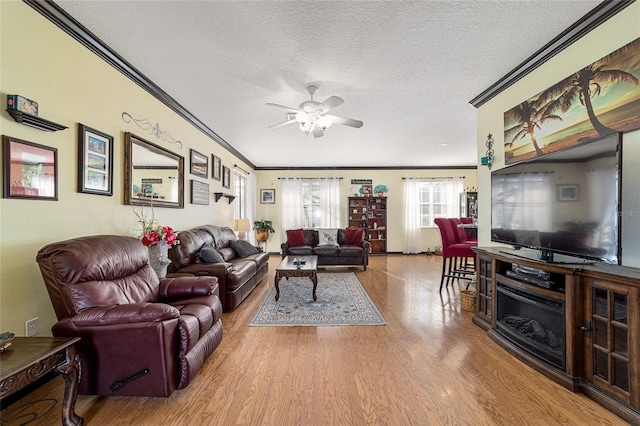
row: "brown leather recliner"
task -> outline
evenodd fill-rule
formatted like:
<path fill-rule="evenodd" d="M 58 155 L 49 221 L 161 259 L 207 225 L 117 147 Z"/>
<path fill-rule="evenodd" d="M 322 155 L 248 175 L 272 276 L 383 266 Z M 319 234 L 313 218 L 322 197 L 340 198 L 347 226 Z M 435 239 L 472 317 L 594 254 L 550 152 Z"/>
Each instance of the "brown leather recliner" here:
<path fill-rule="evenodd" d="M 47 245 L 38 252 L 36 259 L 38 263 L 58 320 L 52 328 L 53 336 L 79 336 L 78 348 L 81 364 L 81 376 L 79 392 L 83 394 L 102 395 L 168 396 L 175 390 L 186 387 L 221 342 L 223 334 L 221 319 L 222 308 L 218 295 L 218 286 L 216 277 L 182 277 L 159 280 L 147 261 L 148 251 L 137 238 L 124 236 L 103 235 L 77 238 Z"/>

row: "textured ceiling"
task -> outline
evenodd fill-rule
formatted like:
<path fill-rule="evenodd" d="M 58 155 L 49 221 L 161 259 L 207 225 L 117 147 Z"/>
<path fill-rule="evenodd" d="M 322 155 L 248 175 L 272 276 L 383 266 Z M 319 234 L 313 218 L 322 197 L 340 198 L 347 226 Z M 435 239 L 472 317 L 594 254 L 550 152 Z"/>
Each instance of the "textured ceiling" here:
<path fill-rule="evenodd" d="M 56 3 L 258 167 L 396 167 L 476 166 L 476 112 L 469 102 L 600 3 L 592 0 L 431 1 L 102 1 L 56 1 Z M 268 130 L 268 126 L 286 120 L 286 111 L 264 106 L 268 102 L 295 107 L 309 98 L 305 87 L 312 82 L 319 88 L 313 99 L 322 101 L 334 94 L 346 101 L 331 113 L 364 121 L 362 129 L 333 125 L 321 139 L 305 135 L 294 125 Z"/>

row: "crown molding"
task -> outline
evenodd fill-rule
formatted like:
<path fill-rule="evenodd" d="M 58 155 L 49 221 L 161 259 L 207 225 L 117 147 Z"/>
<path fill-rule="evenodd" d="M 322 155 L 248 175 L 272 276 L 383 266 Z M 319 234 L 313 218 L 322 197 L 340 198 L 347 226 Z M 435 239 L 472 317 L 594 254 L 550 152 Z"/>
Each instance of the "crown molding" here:
<path fill-rule="evenodd" d="M 22 0 L 27 4 L 65 32 L 81 44 L 138 85 L 218 144 L 245 163 L 255 168 L 254 164 L 222 138 L 147 77 L 128 62 L 101 40 L 51 0 Z"/>
<path fill-rule="evenodd" d="M 349 170 L 367 170 L 371 171 L 390 170 L 477 170 L 478 166 L 383 166 L 379 167 L 373 166 L 356 166 L 326 167 L 297 167 L 276 166 L 272 167 L 256 167 L 255 171 L 327 171 L 338 170 L 342 171 Z"/>

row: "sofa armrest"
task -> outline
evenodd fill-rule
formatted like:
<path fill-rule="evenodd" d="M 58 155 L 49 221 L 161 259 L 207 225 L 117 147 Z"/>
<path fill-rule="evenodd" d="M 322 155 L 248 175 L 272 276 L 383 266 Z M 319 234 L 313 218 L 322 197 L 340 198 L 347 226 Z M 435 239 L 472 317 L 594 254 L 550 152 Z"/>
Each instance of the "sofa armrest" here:
<path fill-rule="evenodd" d="M 181 268 L 173 274 L 168 275 L 171 276 L 176 276 L 176 274 L 190 274 L 194 276 L 213 276 L 218 277 L 219 282 L 221 281 L 221 277 L 223 277 L 227 274 L 232 270 L 232 265 L 229 261 L 224 263 L 218 263 L 214 264 L 206 263 L 194 263 Z"/>
<path fill-rule="evenodd" d="M 68 320 L 78 327 L 105 326 L 109 325 L 164 321 L 170 319 L 178 318 L 180 314 L 178 309 L 172 306 L 162 303 L 134 303 L 130 304 L 116 305 L 101 307 L 94 307 L 81 312 Z"/>
<path fill-rule="evenodd" d="M 281 251 L 282 259 L 287 256 L 289 248 L 289 244 L 288 241 L 281 244 Z"/>
<path fill-rule="evenodd" d="M 218 293 L 218 281 L 216 277 L 206 276 L 193 276 L 191 277 L 187 277 L 165 278 L 160 281 L 160 297 L 163 299 L 171 299 L 188 297 L 209 295 Z"/>
<path fill-rule="evenodd" d="M 363 240 L 362 246 L 364 250 L 365 248 L 366 253 L 368 253 L 371 245 L 369 241 L 367 240 Z"/>

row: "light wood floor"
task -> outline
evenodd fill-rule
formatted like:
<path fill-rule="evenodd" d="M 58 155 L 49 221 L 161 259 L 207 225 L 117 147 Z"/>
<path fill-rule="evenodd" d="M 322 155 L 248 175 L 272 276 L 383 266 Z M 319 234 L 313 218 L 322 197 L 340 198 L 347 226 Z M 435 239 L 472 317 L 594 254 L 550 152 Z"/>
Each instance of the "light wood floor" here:
<path fill-rule="evenodd" d="M 79 396 L 76 411 L 90 425 L 445 425 L 622 425 L 623 421 L 583 395 L 570 392 L 519 362 L 487 337 L 486 332 L 471 323 L 472 313 L 460 310 L 457 284 L 441 295 L 438 291 L 441 257 L 390 255 L 371 257 L 368 271 L 353 270 L 387 322 L 386 326 L 314 327 L 249 327 L 249 323 L 273 282 L 274 269 L 280 261 L 278 256 L 271 256 L 269 277 L 234 312 L 223 315 L 224 337 L 222 343 L 189 387 L 166 398 L 108 397 Z M 33 425 L 59 425 L 62 379 L 58 377 L 3 411 L 1 425 L 18 425 L 34 416 Z"/>

